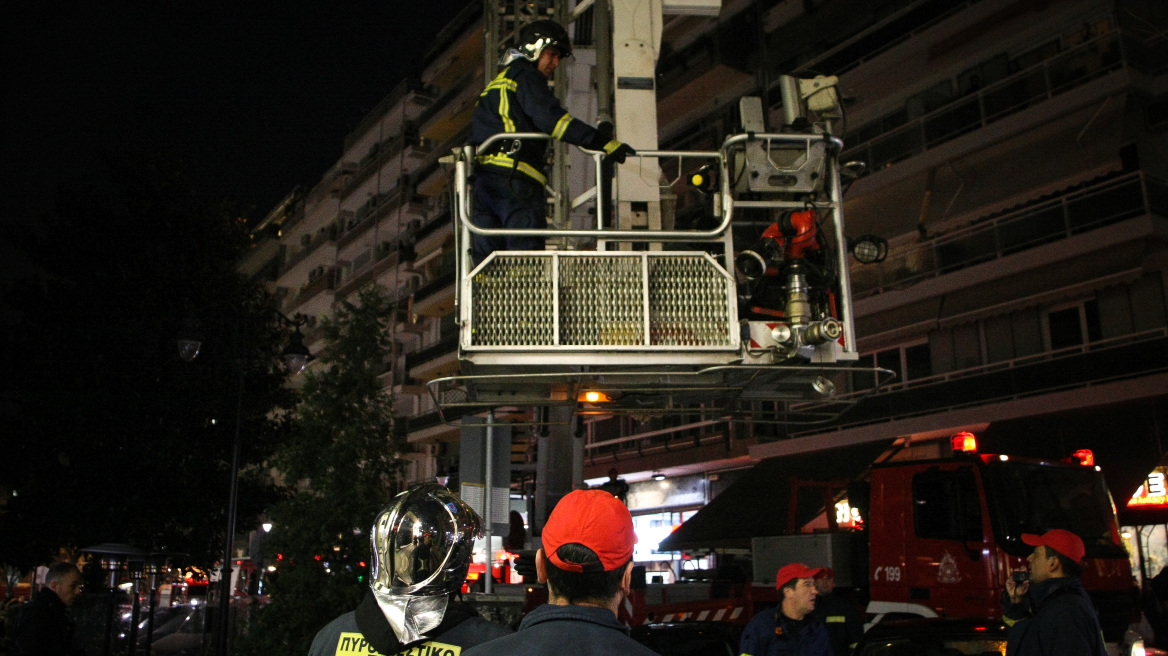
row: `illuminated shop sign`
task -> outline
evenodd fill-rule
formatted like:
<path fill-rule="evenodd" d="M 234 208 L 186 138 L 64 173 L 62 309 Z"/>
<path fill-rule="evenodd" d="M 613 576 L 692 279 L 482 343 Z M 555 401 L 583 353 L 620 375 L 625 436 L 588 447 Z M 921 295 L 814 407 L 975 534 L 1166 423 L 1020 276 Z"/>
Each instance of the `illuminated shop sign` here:
<path fill-rule="evenodd" d="M 1168 489 L 1165 478 L 1165 468 L 1159 467 L 1149 474 L 1146 480 L 1137 490 L 1127 504 L 1128 508 L 1143 507 L 1168 507 Z"/>

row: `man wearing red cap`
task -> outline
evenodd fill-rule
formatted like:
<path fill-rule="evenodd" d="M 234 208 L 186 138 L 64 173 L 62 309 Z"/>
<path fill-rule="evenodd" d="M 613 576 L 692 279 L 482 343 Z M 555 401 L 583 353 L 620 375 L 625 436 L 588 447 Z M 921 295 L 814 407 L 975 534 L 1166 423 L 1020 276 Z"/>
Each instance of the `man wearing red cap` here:
<path fill-rule="evenodd" d="M 629 628 L 616 620 L 620 601 L 630 592 L 633 549 L 637 540 L 628 508 L 609 492 L 594 489 L 573 491 L 561 499 L 552 512 L 542 531 L 542 547 L 536 553 L 536 567 L 539 582 L 547 584 L 549 602 L 525 615 L 516 633 L 502 637 L 464 652 L 464 656 L 533 656 L 543 654 L 562 656 L 598 656 L 616 654 L 623 656 L 655 656 L 655 652 L 629 637 Z"/>
<path fill-rule="evenodd" d="M 1028 557 L 1029 581 L 1018 583 L 1009 577 L 1002 600 L 1004 620 L 1010 626 L 1006 656 L 1103 656 L 1106 652 L 1103 637 L 1095 608 L 1080 580 L 1085 551 L 1082 539 L 1068 530 L 1053 529 L 1041 535 L 1023 534 L 1022 541 L 1035 548 Z"/>
<path fill-rule="evenodd" d="M 815 609 L 817 593 L 813 578 L 823 572 L 823 568 L 812 569 L 800 563 L 791 563 L 779 569 L 776 576 L 776 587 L 780 592 L 782 600 L 779 607 L 758 613 L 745 628 L 740 645 L 741 656 L 832 656 L 832 647 L 824 624 L 812 613 Z"/>

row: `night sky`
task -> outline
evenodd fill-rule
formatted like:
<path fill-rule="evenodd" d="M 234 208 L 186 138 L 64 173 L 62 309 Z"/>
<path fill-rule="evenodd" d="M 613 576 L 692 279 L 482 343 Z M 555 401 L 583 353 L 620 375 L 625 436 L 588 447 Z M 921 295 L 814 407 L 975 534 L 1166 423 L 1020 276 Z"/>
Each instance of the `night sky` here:
<path fill-rule="evenodd" d="M 32 220 L 51 204 L 51 194 L 60 182 L 83 178 L 100 169 L 103 153 L 145 152 L 175 163 L 198 192 L 251 205 L 250 218 L 260 218 L 298 184 L 312 185 L 342 153 L 343 138 L 405 75 L 418 72 L 419 61 L 438 33 L 470 0 L 303 2 L 97 2 L 17 0 L 6 7 L 0 41 L 3 77 L 0 95 L 0 180 L 0 219 Z"/>

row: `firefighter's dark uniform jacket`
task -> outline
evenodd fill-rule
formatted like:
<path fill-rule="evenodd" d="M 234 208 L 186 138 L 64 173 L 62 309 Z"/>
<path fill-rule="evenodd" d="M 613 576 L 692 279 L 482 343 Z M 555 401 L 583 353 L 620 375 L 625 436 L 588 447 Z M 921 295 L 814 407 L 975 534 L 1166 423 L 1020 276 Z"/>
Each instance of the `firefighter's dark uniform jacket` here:
<path fill-rule="evenodd" d="M 566 656 L 657 656 L 655 652 L 629 637 L 629 628 L 618 622 L 610 609 L 573 605 L 565 606 L 545 604 L 528 613 L 523 619 L 517 632 L 467 651 L 464 656 L 532 656 L 543 655 Z"/>
<path fill-rule="evenodd" d="M 817 596 L 813 615 L 819 618 L 824 624 L 827 631 L 833 652 L 837 656 L 847 656 L 851 654 L 852 649 L 862 636 L 864 629 L 864 620 L 855 606 L 841 595 L 834 592 Z"/>
<path fill-rule="evenodd" d="M 506 132 L 541 132 L 568 143 L 598 149 L 602 148 L 596 129 L 570 115 L 561 105 L 548 86 L 548 79 L 540 72 L 535 64 L 519 56 L 503 69 L 483 90 L 473 113 L 470 143 L 477 146 L 493 135 Z M 508 154 L 512 147 L 512 141 L 492 146 L 477 154 L 477 172 L 519 174 L 542 185 L 547 184 L 544 169 L 547 140 L 529 140 L 524 141 L 520 149 L 513 154 Z"/>
<path fill-rule="evenodd" d="M 1009 626 L 1007 656 L 1103 656 L 1106 651 L 1097 613 L 1093 604 L 1078 577 L 1056 577 L 1032 585 L 1022 603 L 1014 604 L 1004 591 L 1002 600 L 1004 621 Z"/>
<path fill-rule="evenodd" d="M 801 622 L 794 622 L 781 613 L 780 607 L 776 607 L 759 613 L 749 622 L 742 635 L 739 652 L 744 656 L 832 656 L 832 648 L 826 628 L 820 619 L 814 614 L 810 614 Z"/>
<path fill-rule="evenodd" d="M 355 610 L 336 618 L 316 634 L 308 656 L 461 656 L 466 649 L 511 633 L 511 630 L 478 617 L 471 607 L 451 602 L 440 625 L 427 633 L 427 639 L 405 645 L 400 642 L 373 597 L 370 593 Z"/>

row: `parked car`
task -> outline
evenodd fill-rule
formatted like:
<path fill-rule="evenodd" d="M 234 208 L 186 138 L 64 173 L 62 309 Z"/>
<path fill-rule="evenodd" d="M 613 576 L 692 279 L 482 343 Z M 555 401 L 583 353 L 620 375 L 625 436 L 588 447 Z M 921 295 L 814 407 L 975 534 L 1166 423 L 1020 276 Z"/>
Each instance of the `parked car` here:
<path fill-rule="evenodd" d="M 737 656 L 741 635 L 741 628 L 728 623 L 718 622 L 691 622 L 648 624 L 633 627 L 630 636 L 663 656 Z"/>
<path fill-rule="evenodd" d="M 154 635 L 157 639 L 159 628 L 177 614 L 186 612 L 187 607 L 181 606 L 155 607 L 154 614 Z M 139 646 L 145 645 L 149 626 L 148 608 L 140 609 L 137 639 Z M 127 640 L 131 619 L 131 612 L 123 612 L 119 620 L 118 640 Z"/>
<path fill-rule="evenodd" d="M 175 614 L 161 625 L 156 623 L 151 648 L 152 656 L 195 656 L 203 653 L 205 646 L 211 643 L 211 628 L 207 623 L 206 604 L 174 606 Z"/>
<path fill-rule="evenodd" d="M 856 646 L 853 656 L 1004 656 L 1006 652 L 1007 628 L 1004 623 L 988 620 L 940 618 L 915 618 L 917 619 L 885 620 L 875 625 L 866 632 Z"/>
<path fill-rule="evenodd" d="M 877 623 L 867 631 L 856 646 L 852 656 L 1005 656 L 1008 630 L 1005 624 L 991 620 L 940 618 L 917 618 L 910 619 L 886 619 Z M 1139 635 L 1129 631 L 1120 644 L 1113 648 L 1109 646 L 1109 653 L 1116 653 L 1122 656 L 1168 656 L 1168 652 L 1150 647 L 1145 647 Z"/>

